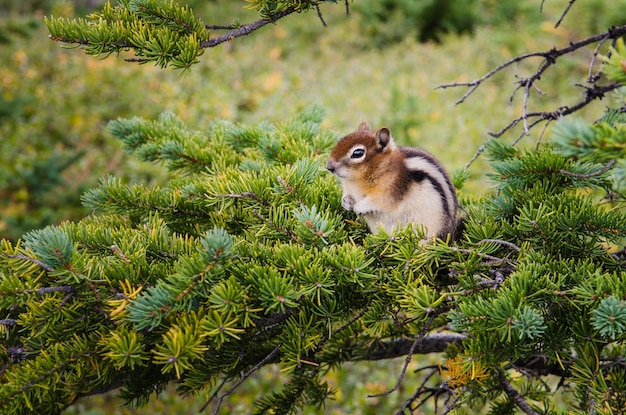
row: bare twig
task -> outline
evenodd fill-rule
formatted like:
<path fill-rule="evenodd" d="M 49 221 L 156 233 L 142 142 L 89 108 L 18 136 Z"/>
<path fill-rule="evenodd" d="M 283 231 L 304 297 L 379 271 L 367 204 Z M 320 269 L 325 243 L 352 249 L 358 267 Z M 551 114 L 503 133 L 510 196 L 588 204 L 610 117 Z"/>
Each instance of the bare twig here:
<path fill-rule="evenodd" d="M 474 80 L 469 82 L 458 82 L 441 84 L 435 89 L 445 89 L 454 87 L 467 86 L 469 89 L 462 97 L 455 102 L 455 105 L 461 104 L 485 81 L 504 69 L 512 65 L 533 57 L 544 57 L 551 52 L 533 52 L 517 56 L 499 65 L 491 70 L 480 78 Z"/>
<path fill-rule="evenodd" d="M 214 410 L 214 414 L 218 413 L 224 399 L 229 395 L 234 392 L 237 387 L 238 387 L 254 373 L 273 358 L 279 351 L 282 346 L 282 343 L 279 343 L 273 350 L 253 367 L 247 372 L 241 376 L 237 382 L 226 391 L 220 395 L 217 401 L 216 406 Z"/>
<path fill-rule="evenodd" d="M 460 394 L 457 394 L 452 401 L 446 404 L 446 407 L 444 411 L 441 415 L 446 415 L 456 408 L 456 403 L 460 400 L 461 396 Z"/>
<path fill-rule="evenodd" d="M 571 172 L 561 168 L 560 172 L 561 173 L 572 177 L 585 179 L 603 174 L 615 165 L 617 161 L 616 159 L 613 159 L 608 162 L 600 169 L 591 173 L 585 174 Z"/>
<path fill-rule="evenodd" d="M 404 404 L 396 413 L 396 415 L 401 415 L 405 413 L 404 411 L 410 407 L 412 403 L 416 401 L 420 397 L 426 394 L 427 396 L 420 401 L 415 407 L 415 410 L 419 408 L 429 399 L 437 394 L 438 389 L 436 390 L 432 388 L 426 387 L 426 383 L 436 374 L 439 373 L 439 365 L 434 365 L 421 368 L 419 370 L 432 370 L 424 379 L 416 391 Z"/>
<path fill-rule="evenodd" d="M 222 35 L 212 38 L 207 41 L 201 43 L 201 48 L 211 48 L 239 37 L 245 36 L 267 25 L 275 22 L 297 11 L 295 7 L 289 7 L 276 13 L 270 18 L 264 18 L 248 24 L 240 25 L 226 33 Z"/>
<path fill-rule="evenodd" d="M 8 258 L 19 259 L 27 261 L 35 264 L 38 265 L 45 270 L 49 272 L 55 271 L 54 270 L 54 268 L 39 260 L 34 258 L 28 257 L 24 255 L 16 254 L 18 255 L 4 255 Z"/>
<path fill-rule="evenodd" d="M 320 4 L 316 4 L 315 7 L 317 12 L 318 18 L 319 18 L 321 22 L 324 27 L 327 27 L 327 25 L 326 21 L 325 21 L 319 5 Z"/>
<path fill-rule="evenodd" d="M 480 241 L 476 244 L 495 243 L 506 246 L 516 251 L 516 252 L 520 252 L 520 248 L 511 242 L 497 239 L 484 239 Z"/>
<path fill-rule="evenodd" d="M 480 146 L 474 155 L 468 162 L 464 167 L 465 170 L 467 170 L 480 155 L 486 150 L 486 146 L 484 144 Z"/>
<path fill-rule="evenodd" d="M 362 360 L 366 360 L 370 361 L 394 358 L 407 355 L 415 342 L 410 339 L 401 339 L 379 343 L 371 347 L 371 350 L 367 350 L 358 356 L 351 358 L 352 361 Z M 459 343 L 465 339 L 466 335 L 458 333 L 432 333 L 434 334 L 424 335 L 413 350 L 413 354 L 421 354 L 436 353 L 444 351 L 450 344 Z M 355 350 L 361 348 L 357 346 Z"/>
<path fill-rule="evenodd" d="M 538 150 L 542 140 L 544 136 L 547 129 L 551 122 L 551 120 L 548 120 L 544 125 L 542 130 L 537 139 L 535 147 Z M 519 138 L 512 144 L 515 145 L 516 145 L 520 138 Z"/>
<path fill-rule="evenodd" d="M 450 247 L 452 252 L 457 252 L 465 254 L 475 254 L 480 257 L 489 261 L 485 264 L 501 264 L 509 261 L 505 258 L 501 258 L 490 255 L 472 250 L 468 249 L 462 249 L 455 247 Z"/>
<path fill-rule="evenodd" d="M 215 399 L 225 384 L 227 380 L 226 376 L 225 378 L 223 378 L 221 383 L 217 386 L 215 390 L 200 409 L 198 412 L 201 413 L 205 410 L 210 403 Z"/>
<path fill-rule="evenodd" d="M 74 293 L 74 289 L 70 286 L 54 286 L 50 287 L 43 287 L 36 290 L 37 295 L 43 295 L 56 292 L 63 292 L 67 294 L 72 294 Z"/>
<path fill-rule="evenodd" d="M 524 128 L 522 135 L 528 135 L 530 129 L 539 123 L 556 119 L 562 116 L 570 114 L 584 107 L 591 102 L 597 99 L 603 98 L 606 93 L 619 87 L 618 83 L 601 86 L 594 83 L 599 79 L 599 75 L 591 75 L 593 65 L 598 54 L 601 45 L 609 39 L 616 39 L 626 34 L 626 25 L 611 28 L 607 31 L 576 42 L 572 42 L 567 46 L 559 49 L 555 48 L 546 51 L 526 53 L 513 58 L 497 66 L 481 77 L 469 82 L 459 82 L 443 84 L 438 87 L 442 89 L 463 86 L 468 88 L 461 98 L 456 101 L 457 105 L 462 103 L 483 83 L 497 73 L 511 66 L 533 58 L 543 58 L 537 69 L 531 76 L 520 78 L 510 100 L 511 100 L 519 90 L 524 90 L 522 115 L 516 118 L 499 131 L 489 135 L 498 138 L 522 121 Z M 594 43 L 597 43 L 593 56 L 588 79 L 591 85 L 585 87 L 584 100 L 571 106 L 563 106 L 553 111 L 539 112 L 528 112 L 528 101 L 530 96 L 531 88 L 537 88 L 536 83 L 547 70 L 556 63 L 559 58 Z M 564 17 L 573 3 L 571 0 L 569 5 L 562 15 L 560 21 Z"/>
<path fill-rule="evenodd" d="M 557 29 L 564 19 L 566 15 L 569 11 L 575 2 L 577 0 L 570 0 L 568 4 L 556 23 L 554 27 Z"/>
<path fill-rule="evenodd" d="M 418 336 L 414 341 L 407 355 L 406 354 L 405 362 L 396 383 L 393 388 L 381 393 L 375 394 L 368 394 L 367 397 L 370 398 L 387 396 L 397 390 L 402 382 L 406 373 L 409 364 L 412 359 L 413 354 L 415 349 L 422 338 L 422 336 Z"/>
<path fill-rule="evenodd" d="M 400 374 L 396 383 L 393 388 L 385 392 L 377 394 L 370 394 L 366 396 L 370 398 L 377 397 L 381 397 L 386 396 L 392 393 L 398 389 L 403 380 L 414 353 L 418 345 L 425 337 L 427 333 L 430 329 L 432 323 L 434 319 L 441 311 L 433 310 L 430 315 L 424 326 L 420 331 L 417 337 L 411 345 L 405 359 L 405 362 L 403 366 Z"/>
<path fill-rule="evenodd" d="M 559 49 L 553 48 L 547 51 L 541 52 L 531 52 L 517 56 L 497 66 L 481 77 L 472 81 L 466 82 L 462 82 L 448 83 L 440 85 L 437 88 L 445 89 L 453 87 L 466 86 L 471 90 L 458 100 L 457 99 L 456 104 L 460 104 L 482 83 L 497 73 L 510 66 L 534 57 L 540 57 L 545 59 L 532 78 L 538 78 L 547 68 L 555 63 L 558 58 L 588 45 L 609 39 L 614 39 L 626 34 L 626 25 L 624 26 L 614 27 L 605 32 L 590 37 L 577 42 L 571 42 L 569 46 Z"/>
<path fill-rule="evenodd" d="M 620 87 L 619 83 L 615 82 L 604 86 L 598 86 L 586 87 L 584 99 L 580 102 L 571 107 L 565 106 L 560 107 L 551 112 L 533 112 L 524 114 L 521 116 L 516 118 L 499 131 L 494 133 L 490 131 L 489 135 L 495 138 L 501 137 L 506 132 L 517 125 L 521 120 L 528 120 L 531 118 L 537 118 L 530 122 L 527 127 L 529 131 L 531 129 L 536 125 L 544 121 L 549 121 L 556 120 L 562 117 L 573 113 L 581 109 L 591 102 L 599 98 L 603 98 L 605 94 Z"/>
<path fill-rule="evenodd" d="M 592 55 L 592 58 L 590 62 L 587 80 L 588 83 L 595 83 L 599 78 L 601 74 L 600 70 L 593 75 L 592 74 L 593 70 L 599 51 L 602 46 L 609 38 L 608 33 L 607 36 L 598 42 L 594 51 Z"/>
<path fill-rule="evenodd" d="M 534 411 L 528 402 L 526 402 L 519 392 L 515 389 L 512 386 L 504 376 L 503 374 L 500 374 L 500 384 L 507 395 L 522 411 L 528 415 L 540 415 L 538 412 Z"/>

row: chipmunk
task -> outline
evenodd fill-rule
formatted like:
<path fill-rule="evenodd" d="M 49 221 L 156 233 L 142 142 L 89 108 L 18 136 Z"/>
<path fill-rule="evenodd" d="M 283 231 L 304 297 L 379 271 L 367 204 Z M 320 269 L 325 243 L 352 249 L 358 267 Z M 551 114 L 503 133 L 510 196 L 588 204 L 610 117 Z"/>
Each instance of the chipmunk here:
<path fill-rule="evenodd" d="M 397 226 L 405 226 L 410 223 L 415 223 L 423 226 L 427 238 L 438 237 L 445 240 L 449 234 L 452 240 L 458 239 L 461 223 L 458 213 L 458 203 L 455 190 L 446 171 L 433 155 L 420 149 L 396 145 L 388 128 L 383 127 L 373 132 L 367 123 L 361 123 L 356 131 L 340 139 L 332 151 L 326 167 L 341 180 L 343 189 L 342 206 L 364 217 L 372 233 L 377 233 L 377 227 L 382 226 L 387 233 L 392 233 Z"/>

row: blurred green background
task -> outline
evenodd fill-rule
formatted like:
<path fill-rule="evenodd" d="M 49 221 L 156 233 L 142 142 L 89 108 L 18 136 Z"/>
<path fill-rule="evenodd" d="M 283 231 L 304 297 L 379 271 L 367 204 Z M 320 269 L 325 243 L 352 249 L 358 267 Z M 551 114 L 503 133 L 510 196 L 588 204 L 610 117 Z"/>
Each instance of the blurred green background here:
<path fill-rule="evenodd" d="M 90 213 L 80 205 L 80 195 L 109 174 L 128 182 L 157 184 L 165 178 L 164 169 L 139 162 L 121 152 L 121 145 L 107 134 L 106 125 L 113 118 L 139 116 L 151 118 L 166 110 L 172 110 L 194 129 L 205 129 L 212 121 L 222 118 L 237 122 L 252 123 L 281 121 L 310 105 L 322 106 L 328 113 L 323 125 L 345 135 L 364 120 L 375 126 L 387 125 L 399 143 L 420 146 L 434 153 L 450 171 L 464 167 L 492 131 L 498 131 L 522 111 L 521 94 L 509 104 L 516 77 L 532 74 L 541 60 L 529 61 L 498 75 L 477 90 L 464 104 L 455 107 L 455 101 L 465 93 L 465 88 L 435 89 L 442 83 L 474 80 L 504 61 L 522 53 L 560 47 L 614 25 L 626 24 L 626 0 L 592 0 L 575 4 L 558 30 L 553 26 L 569 2 L 470 0 L 357 0 L 351 3 L 351 14 L 347 18 L 343 4 L 321 6 L 327 27 L 312 13 L 291 16 L 250 36 L 207 51 L 199 64 L 186 74 L 123 62 L 123 57 L 93 58 L 48 40 L 42 16 L 83 16 L 101 6 L 101 0 L 0 0 L 0 237 L 15 240 L 29 230 L 66 220 L 76 220 Z M 326 408 L 326 413 L 367 414 L 388 413 L 402 404 L 402 391 L 381 399 L 366 399 L 367 393 L 379 393 L 394 385 L 402 364 L 399 360 L 346 366 L 331 377 L 340 391 Z M 539 84 L 544 94 L 533 93 L 530 111 L 551 110 L 580 101 L 583 91 L 573 84 L 585 82 L 593 47 L 565 59 L 543 76 Z M 111 394 L 84 399 L 66 412 L 71 414 L 196 413 L 209 394 L 183 400 L 171 389 L 154 398 L 146 409 L 133 410 L 120 407 L 121 402 Z M 207 24 L 223 25 L 256 20 L 259 16 L 244 7 L 246 2 L 229 0 L 187 1 Z M 248 413 L 253 399 L 279 381 L 280 373 L 267 367 L 228 399 L 221 413 Z M 487 163 L 480 158 L 470 167 L 470 179 L 462 191 L 475 196 L 492 190 L 484 175 Z M 599 117 L 607 103 L 599 101 L 578 114 L 591 121 Z M 542 133 L 538 127 L 521 144 L 533 146 Z M 414 384 L 409 377 L 401 389 L 408 394 Z M 623 94 L 615 94 L 607 99 L 623 104 Z M 522 132 L 519 128 L 505 137 L 512 141 Z M 412 368 L 424 363 L 416 355 Z"/>

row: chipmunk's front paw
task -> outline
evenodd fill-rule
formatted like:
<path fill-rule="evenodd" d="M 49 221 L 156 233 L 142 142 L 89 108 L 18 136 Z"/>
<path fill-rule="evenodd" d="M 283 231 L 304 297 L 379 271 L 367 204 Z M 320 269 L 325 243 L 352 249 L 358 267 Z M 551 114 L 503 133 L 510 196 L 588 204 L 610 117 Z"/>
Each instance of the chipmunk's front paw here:
<path fill-rule="evenodd" d="M 361 215 L 372 214 L 378 212 L 377 206 L 373 204 L 369 198 L 365 198 L 353 204 L 353 211 L 357 214 Z"/>
<path fill-rule="evenodd" d="M 343 208 L 349 211 L 353 210 L 354 207 L 356 202 L 354 197 L 352 195 L 348 194 L 344 194 L 342 198 L 342 204 Z"/>

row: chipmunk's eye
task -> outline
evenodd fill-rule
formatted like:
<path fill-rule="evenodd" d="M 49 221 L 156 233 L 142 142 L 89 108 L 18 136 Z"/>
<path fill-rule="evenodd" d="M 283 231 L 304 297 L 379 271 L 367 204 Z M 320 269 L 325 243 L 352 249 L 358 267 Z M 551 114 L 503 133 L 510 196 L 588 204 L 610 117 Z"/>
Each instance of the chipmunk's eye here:
<path fill-rule="evenodd" d="M 361 148 L 355 148 L 351 154 L 351 158 L 354 159 L 362 158 L 365 154 L 365 149 Z"/>

